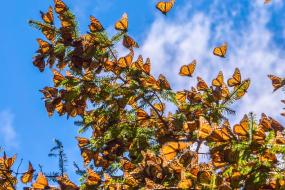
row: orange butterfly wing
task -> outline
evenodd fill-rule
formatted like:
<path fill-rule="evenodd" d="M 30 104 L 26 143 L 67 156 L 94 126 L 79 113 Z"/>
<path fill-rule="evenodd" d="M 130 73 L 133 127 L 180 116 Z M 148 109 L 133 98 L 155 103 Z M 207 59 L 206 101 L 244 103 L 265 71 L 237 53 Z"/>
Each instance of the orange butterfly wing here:
<path fill-rule="evenodd" d="M 49 187 L 48 181 L 44 175 L 40 172 L 38 175 L 36 182 L 32 184 L 32 187 L 36 189 L 45 189 Z"/>
<path fill-rule="evenodd" d="M 123 46 L 129 49 L 132 48 L 139 48 L 139 46 L 137 42 L 132 38 L 128 35 L 124 35 L 123 40 Z"/>
<path fill-rule="evenodd" d="M 207 84 L 201 77 L 197 77 L 198 82 L 197 85 L 197 89 L 200 91 L 205 91 L 209 89 L 208 85 Z"/>
<path fill-rule="evenodd" d="M 61 14 L 65 13 L 68 9 L 66 5 L 64 4 L 62 0 L 54 0 L 55 4 L 55 9 L 56 13 Z"/>
<path fill-rule="evenodd" d="M 33 175 L 35 170 L 34 170 L 32 165 L 29 161 L 29 166 L 28 171 L 23 174 L 21 178 L 22 183 L 26 184 L 27 183 L 31 182 L 33 178 Z"/>
<path fill-rule="evenodd" d="M 214 48 L 213 53 L 215 55 L 220 57 L 225 58 L 225 56 L 227 52 L 227 43 L 225 43 L 222 45 Z"/>
<path fill-rule="evenodd" d="M 233 78 L 228 79 L 227 84 L 228 82 L 228 86 L 233 87 L 235 87 L 241 84 L 241 76 L 240 72 L 238 68 L 236 68 L 232 77 Z"/>
<path fill-rule="evenodd" d="M 190 144 L 191 143 L 185 142 L 171 141 L 173 142 L 168 142 L 163 145 L 160 151 L 160 152 L 162 155 L 167 161 L 172 160 L 176 157 L 178 153 L 186 149 Z"/>
<path fill-rule="evenodd" d="M 40 12 L 41 14 L 41 16 L 43 20 L 46 24 L 53 24 L 54 22 L 53 10 L 51 6 L 50 6 L 47 13 Z"/>
<path fill-rule="evenodd" d="M 182 76 L 187 76 L 192 77 L 193 72 L 194 73 L 196 66 L 196 60 L 194 60 L 188 65 L 183 65 L 180 69 L 179 75 L 180 74 Z"/>
<path fill-rule="evenodd" d="M 218 76 L 212 81 L 212 85 L 217 87 L 221 87 L 223 85 L 224 81 L 224 79 L 222 71 L 221 70 L 218 74 Z"/>
<path fill-rule="evenodd" d="M 172 8 L 175 3 L 175 0 L 169 0 L 171 1 L 163 2 L 164 1 L 159 2 L 156 4 L 156 8 L 164 14 L 166 15 Z"/>
<path fill-rule="evenodd" d="M 120 20 L 115 23 L 115 29 L 118 30 L 125 32 L 128 30 L 128 17 L 127 13 L 124 13 Z"/>
<path fill-rule="evenodd" d="M 235 134 L 241 138 L 247 138 L 249 134 L 249 120 L 247 116 L 248 115 L 244 115 L 243 119 L 241 120 L 239 124 L 234 125 L 233 130 L 234 134 Z"/>
<path fill-rule="evenodd" d="M 209 136 L 210 136 L 211 132 L 212 132 L 212 128 L 208 121 L 202 116 L 200 116 L 199 119 L 199 130 L 197 135 L 200 140 L 204 140 L 205 139 Z"/>
<path fill-rule="evenodd" d="M 100 32 L 104 30 L 103 26 L 101 25 L 100 21 L 93 16 L 90 16 L 90 22 L 91 22 L 89 26 L 90 31 L 93 32 Z"/>
<path fill-rule="evenodd" d="M 268 76 L 272 82 L 272 85 L 274 89 L 273 91 L 275 91 L 279 89 L 280 88 L 285 85 L 285 79 L 284 79 L 280 77 L 278 77 L 274 75 L 268 75 Z"/>

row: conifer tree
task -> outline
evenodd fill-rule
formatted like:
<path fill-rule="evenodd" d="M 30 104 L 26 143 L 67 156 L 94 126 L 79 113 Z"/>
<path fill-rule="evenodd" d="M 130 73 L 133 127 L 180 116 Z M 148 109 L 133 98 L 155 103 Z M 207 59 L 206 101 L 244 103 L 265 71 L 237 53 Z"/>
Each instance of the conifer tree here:
<path fill-rule="evenodd" d="M 221 70 L 211 84 L 207 84 L 201 77 L 197 77 L 197 85 L 190 88 L 174 91 L 164 75 L 160 74 L 156 79 L 151 72 L 151 62 L 149 58 L 144 60 L 143 55 L 135 55 L 136 48 L 140 46 L 128 33 L 128 17 L 126 13 L 114 24 L 118 34 L 109 37 L 100 21 L 94 17 L 90 17 L 89 31 L 83 34 L 79 34 L 75 17 L 67 6 L 60 0 L 55 0 L 55 7 L 50 7 L 46 13 L 41 12 L 43 22 L 31 20 L 30 24 L 41 31 L 46 39 L 37 39 L 39 47 L 32 63 L 42 72 L 51 70 L 53 75 L 53 85 L 44 87 L 42 91 L 46 109 L 50 117 L 56 112 L 61 116 L 80 118 L 76 123 L 80 128 L 80 133 L 90 130 L 92 134 L 91 138 L 76 137 L 81 153 L 84 169 L 75 164 L 77 172 L 81 177 L 80 185 L 70 181 L 65 169 L 66 158 L 61 142 L 56 139 L 56 146 L 52 148 L 50 156 L 58 156 L 60 172 L 54 174 L 59 187 L 52 187 L 43 173 L 39 172 L 35 181 L 32 180 L 35 173 L 31 163 L 28 170 L 20 177 L 23 183 L 32 182 L 31 189 L 62 189 L 66 190 L 87 189 L 250 189 L 284 189 L 285 185 L 283 159 L 285 151 L 284 128 L 278 121 L 262 113 L 260 120 L 253 113 L 245 114 L 243 118 L 238 124 L 230 125 L 226 115 L 234 113 L 230 106 L 238 102 L 250 88 L 250 79 L 243 79 L 239 69 L 235 69 L 231 78 L 225 80 Z M 15 157 L 9 158 L 5 154 L 0 160 L 1 173 L 0 179 L 4 185 L 0 187 L 14 189 L 17 182 L 11 170 Z M 192 78 L 197 63 L 194 59 L 189 65 L 183 65 L 180 70 L 181 77 Z M 175 1 L 157 3 L 157 8 L 165 14 L 173 7 Z M 283 87 L 285 83 L 283 78 L 269 75 L 275 90 Z M 120 42 L 128 51 L 127 55 L 119 57 L 114 46 Z M 226 43 L 215 50 L 214 54 L 223 57 L 226 52 Z M 174 105 L 176 109 L 172 112 L 167 112 L 166 106 L 170 104 Z M 59 20 L 60 26 L 55 25 L 55 14 Z M 207 157 L 208 162 L 202 162 L 200 157 Z M 210 151 L 204 151 L 203 147 L 207 147 Z"/>

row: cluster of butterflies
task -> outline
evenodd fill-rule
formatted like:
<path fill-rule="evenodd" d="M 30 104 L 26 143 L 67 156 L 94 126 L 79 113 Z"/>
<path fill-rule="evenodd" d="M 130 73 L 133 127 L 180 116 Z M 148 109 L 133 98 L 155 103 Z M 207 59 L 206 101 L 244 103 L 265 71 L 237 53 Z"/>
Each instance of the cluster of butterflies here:
<path fill-rule="evenodd" d="M 112 138 L 103 145 L 96 144 L 88 138 L 78 137 L 77 139 L 86 172 L 82 181 L 85 185 L 95 189 L 103 186 L 107 189 L 125 189 L 143 187 L 147 189 L 164 189 L 171 184 L 179 189 L 204 188 L 212 187 L 213 180 L 216 180 L 215 188 L 228 189 L 229 183 L 232 179 L 237 183 L 246 179 L 239 167 L 252 167 L 247 165 L 239 166 L 239 161 L 231 146 L 249 144 L 249 153 L 263 162 L 276 163 L 276 156 L 266 147 L 261 153 L 257 151 L 257 147 L 267 143 L 268 137 L 277 145 L 285 144 L 283 128 L 279 122 L 263 114 L 258 125 L 252 125 L 252 119 L 246 116 L 237 124 L 231 127 L 227 120 L 221 126 L 216 123 L 225 118 L 222 114 L 226 110 L 225 106 L 233 99 L 237 100 L 244 96 L 250 85 L 250 79 L 242 80 L 240 71 L 237 67 L 232 76 L 226 82 L 221 71 L 209 86 L 201 77 L 197 77 L 198 82 L 196 87 L 171 94 L 179 106 L 176 114 L 169 113 L 166 118 L 165 114 L 166 106 L 161 100 L 162 94 L 171 91 L 171 87 L 165 76 L 161 75 L 156 79 L 151 73 L 151 63 L 150 59 L 143 60 L 141 55 L 135 60 L 134 48 L 139 48 L 138 43 L 128 35 L 128 17 L 126 13 L 116 22 L 114 27 L 119 33 L 116 37 L 122 38 L 122 45 L 129 50 L 127 55 L 117 58 L 113 50 L 113 42 L 104 36 L 104 28 L 98 19 L 90 15 L 89 33 L 78 37 L 74 31 L 74 19 L 67 6 L 60 0 L 55 0 L 55 11 L 59 17 L 61 25 L 60 29 L 55 28 L 54 23 L 53 8 L 50 7 L 47 13 L 41 13 L 44 23 L 37 23 L 42 32 L 50 42 L 38 38 L 39 50 L 33 64 L 43 71 L 46 60 L 50 66 L 57 60 L 59 70 L 53 69 L 53 87 L 45 87 L 42 91 L 48 113 L 52 115 L 55 110 L 61 115 L 66 114 L 73 117 L 82 116 L 87 127 L 91 126 L 93 131 L 92 139 L 108 139 L 110 134 Z M 144 129 L 153 130 L 161 146 L 157 153 L 146 149 L 149 144 L 146 139 L 143 143 L 133 136 L 133 128 L 138 133 Z M 210 163 L 198 163 L 199 152 L 190 150 L 196 144 L 200 142 L 207 142 L 210 147 L 209 155 L 211 159 Z M 119 182 L 115 177 L 107 174 L 113 163 L 119 162 L 123 173 L 124 182 Z M 197 64 L 195 60 L 193 62 L 180 68 L 179 75 L 192 78 Z M 64 175 L 56 179 L 62 189 L 76 190 L 79 188 Z M 32 187 L 38 189 L 52 188 L 43 174 L 39 173 L 36 181 L 32 183 Z M 167 14 L 175 4 L 175 0 L 161 2 L 155 5 L 163 14 Z M 213 49 L 213 55 L 224 58 L 227 52 L 227 42 Z M 23 183 L 31 182 L 35 171 L 30 163 L 29 168 L 21 178 Z M 284 79 L 270 75 L 275 90 L 285 85 Z M 234 163 L 233 176 L 218 175 L 217 170 L 223 172 Z M 96 109 L 87 110 L 87 100 L 96 105 Z M 70 52 L 60 51 L 61 47 L 72 47 Z M 100 168 L 103 172 L 97 173 L 88 166 Z M 116 134 L 122 128 L 130 130 Z M 102 77 L 101 73 L 110 74 L 106 78 Z M 123 157 L 126 150 L 130 156 Z M 67 70 L 64 76 L 60 70 Z M 150 107 L 150 111 L 145 110 L 146 105 Z"/>
<path fill-rule="evenodd" d="M 200 116 L 199 121 L 199 127 L 197 137 L 200 141 L 205 141 L 209 143 L 214 143 L 210 148 L 209 156 L 211 161 L 208 163 L 198 163 L 198 153 L 191 150 L 195 141 L 179 140 L 173 141 L 169 141 L 163 144 L 158 155 L 150 151 L 142 152 L 143 158 L 139 166 L 133 165 L 126 157 L 121 163 L 127 185 L 133 188 L 138 187 L 140 183 L 145 183 L 149 189 L 161 189 L 168 188 L 161 182 L 166 176 L 171 175 L 175 176 L 178 180 L 177 184 L 171 183 L 172 187 L 183 189 L 199 188 L 220 188 L 225 189 L 238 188 L 243 183 L 243 179 L 251 178 L 248 175 L 241 172 L 242 167 L 257 167 L 260 161 L 273 164 L 277 163 L 277 156 L 268 148 L 262 149 L 262 153 L 259 152 L 261 147 L 268 142 L 266 142 L 269 137 L 269 131 L 274 131 L 274 137 L 272 139 L 277 146 L 285 144 L 285 139 L 282 125 L 274 119 L 263 114 L 258 124 L 252 125 L 252 121 L 245 115 L 242 120 L 231 128 L 229 122 L 225 121 L 221 126 L 210 124 L 206 118 Z M 237 152 L 231 147 L 235 144 L 242 144 L 249 143 L 249 152 Z M 235 177 L 222 173 L 235 164 L 233 173 Z M 254 161 L 241 162 L 242 158 L 249 157 L 248 153 L 253 157 L 258 159 Z M 213 178 L 218 179 L 213 185 Z M 253 182 L 248 179 L 247 185 Z M 220 179 L 222 175 L 225 175 L 224 179 Z M 245 164 L 238 167 L 239 163 Z M 284 180 L 278 182 L 282 184 Z M 270 188 L 267 184 L 265 187 Z M 218 174 L 215 170 L 219 170 Z"/>
<path fill-rule="evenodd" d="M 211 87 L 200 77 L 197 77 L 197 86 L 193 87 L 189 90 L 177 91 L 176 94 L 176 99 L 178 103 L 180 111 L 186 114 L 191 110 L 193 117 L 192 119 L 197 119 L 199 115 L 203 114 L 218 117 L 223 117 L 221 107 L 225 107 L 225 105 L 232 100 L 237 100 L 243 97 L 246 93 L 250 85 L 250 80 L 248 79 L 242 80 L 240 70 L 236 68 L 232 76 L 225 83 L 223 73 L 220 71 L 217 76 L 212 81 Z M 190 64 L 181 66 L 179 74 L 182 76 L 192 77 L 196 67 L 196 61 L 194 60 Z M 228 89 L 233 87 L 233 90 Z"/>

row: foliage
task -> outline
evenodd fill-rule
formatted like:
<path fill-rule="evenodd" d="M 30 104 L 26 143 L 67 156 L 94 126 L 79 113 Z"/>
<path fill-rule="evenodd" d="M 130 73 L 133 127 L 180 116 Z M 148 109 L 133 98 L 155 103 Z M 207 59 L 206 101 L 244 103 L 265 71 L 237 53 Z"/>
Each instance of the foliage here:
<path fill-rule="evenodd" d="M 162 74 L 156 79 L 151 73 L 151 62 L 148 57 L 145 62 L 140 54 L 135 61 L 135 48 L 140 47 L 128 34 L 128 18 L 125 13 L 120 20 L 115 23 L 115 29 L 119 32 L 109 38 L 101 24 L 94 16 L 90 17 L 89 31 L 85 34 L 79 34 L 75 17 L 61 0 L 55 0 L 55 7 L 50 7 L 48 13 L 42 13 L 43 22 L 30 20 L 30 24 L 41 31 L 48 40 L 38 39 L 39 47 L 33 63 L 42 73 L 48 65 L 52 71 L 54 85 L 45 87 L 41 91 L 44 96 L 45 105 L 47 112 L 51 117 L 56 111 L 60 116 L 75 117 L 79 120 L 75 123 L 80 127 L 79 132 L 92 131 L 91 138 L 76 137 L 85 168 L 80 168 L 75 162 L 76 173 L 81 176 L 79 186 L 70 181 L 66 173 L 65 165 L 66 159 L 61 142 L 56 140 L 56 146 L 51 149 L 50 156 L 55 156 L 59 158 L 59 172 L 53 173 L 53 178 L 58 184 L 60 189 L 201 189 L 284 189 L 285 185 L 283 159 L 285 151 L 285 142 L 283 126 L 276 120 L 263 114 L 258 121 L 252 113 L 246 114 L 239 124 L 231 126 L 226 116 L 235 112 L 229 106 L 241 99 L 246 93 L 250 85 L 250 79 L 242 80 L 240 71 L 237 67 L 231 78 L 224 82 L 223 72 L 219 72 L 210 85 L 205 82 L 201 77 L 197 77 L 197 86 L 175 92 Z M 0 189 L 15 189 L 18 173 L 11 170 L 15 157 L 9 158 L 5 154 L 0 160 L 0 178 L 1 184 Z M 49 185 L 46 176 L 40 171 L 36 181 L 32 183 L 32 189 L 58 189 Z M 181 67 L 179 74 L 184 77 L 192 77 L 196 64 L 195 59 L 192 63 Z M 35 173 L 31 163 L 28 170 L 20 177 L 23 183 L 32 182 Z M 114 46 L 122 41 L 123 46 L 130 51 L 126 56 L 118 57 Z M 275 89 L 283 87 L 285 83 L 283 78 L 269 75 Z M 221 57 L 225 57 L 227 45 L 223 45 L 214 49 L 214 54 Z M 61 25 L 57 27 L 54 20 L 53 10 L 55 10 Z M 167 113 L 165 108 L 170 104 L 176 107 L 175 111 Z M 162 10 L 164 4 L 159 4 L 160 9 L 165 15 L 167 10 Z M 170 1 L 168 5 L 171 9 L 176 1 Z M 203 156 L 208 158 L 207 162 L 200 161 Z M 203 147 L 208 147 L 209 151 L 205 152 Z"/>

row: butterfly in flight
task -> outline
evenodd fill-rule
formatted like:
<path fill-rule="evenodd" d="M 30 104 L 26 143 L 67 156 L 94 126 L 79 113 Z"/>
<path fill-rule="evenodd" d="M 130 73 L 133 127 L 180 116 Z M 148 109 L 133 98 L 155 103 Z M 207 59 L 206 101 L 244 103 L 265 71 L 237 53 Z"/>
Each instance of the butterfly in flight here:
<path fill-rule="evenodd" d="M 225 58 L 225 56 L 227 52 L 227 43 L 225 43 L 220 46 L 214 48 L 213 53 L 215 55 L 220 57 Z"/>
<path fill-rule="evenodd" d="M 165 15 L 171 10 L 175 3 L 175 0 L 171 0 L 169 1 L 165 1 L 167 2 L 161 1 L 156 4 L 156 8 L 160 11 Z"/>

